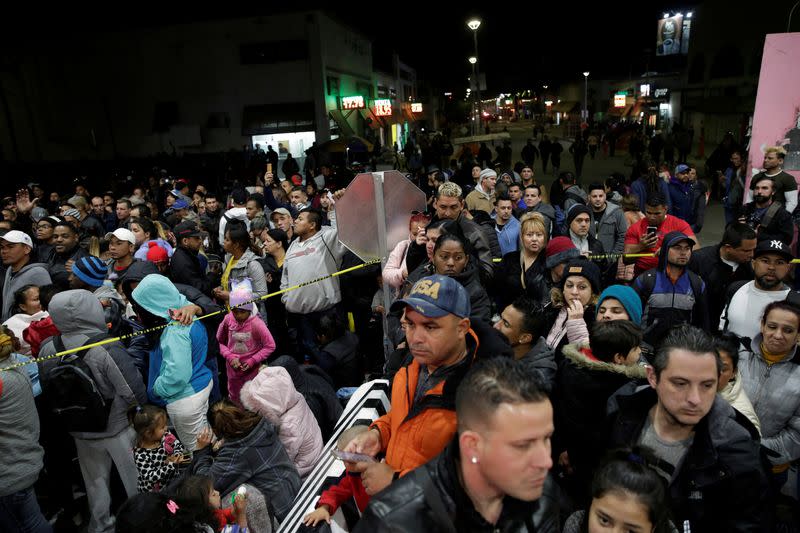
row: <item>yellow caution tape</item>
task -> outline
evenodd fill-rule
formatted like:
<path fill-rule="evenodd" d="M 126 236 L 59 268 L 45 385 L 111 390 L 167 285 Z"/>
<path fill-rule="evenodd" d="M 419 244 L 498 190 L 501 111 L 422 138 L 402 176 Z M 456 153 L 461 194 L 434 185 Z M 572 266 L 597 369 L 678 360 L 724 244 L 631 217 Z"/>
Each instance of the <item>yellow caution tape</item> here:
<path fill-rule="evenodd" d="M 62 357 L 74 353 L 111 343 L 143 335 L 166 328 L 173 325 L 181 325 L 176 320 L 163 325 L 145 329 L 117 337 L 106 339 L 93 343 L 62 351 L 49 356 L 38 358 L 32 358 L 31 361 L 18 363 L 6 367 L 0 368 L 0 372 L 6 371 Z M 380 263 L 382 259 L 374 259 L 364 263 L 324 276 L 317 278 L 241 303 L 240 306 L 242 306 L 284 294 L 330 278 L 336 277 L 375 264 Z M 202 320 L 228 312 L 225 310 L 220 310 L 194 318 L 196 320 Z"/>

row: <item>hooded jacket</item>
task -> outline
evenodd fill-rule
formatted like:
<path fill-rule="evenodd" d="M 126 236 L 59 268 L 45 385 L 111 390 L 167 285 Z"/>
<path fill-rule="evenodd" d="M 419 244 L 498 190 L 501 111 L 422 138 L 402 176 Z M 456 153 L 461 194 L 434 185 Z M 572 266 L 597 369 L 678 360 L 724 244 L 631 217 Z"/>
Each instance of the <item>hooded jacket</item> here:
<path fill-rule="evenodd" d="M 339 241 L 337 231 L 330 227 L 322 227 L 318 232 L 302 241 L 295 239 L 288 248 L 284 261 L 280 288 L 285 289 L 336 272 L 341 264 L 346 249 Z M 334 277 L 317 282 L 312 285 L 285 293 L 281 297 L 287 311 L 292 313 L 305 314 L 330 309 L 341 301 L 341 292 L 339 279 Z"/>
<path fill-rule="evenodd" d="M 540 337 L 519 361 L 524 364 L 526 370 L 536 377 L 542 388 L 549 392 L 552 391 L 556 375 L 557 367 L 555 360 L 555 352 L 547 345 L 544 337 Z"/>
<path fill-rule="evenodd" d="M 279 366 L 285 368 L 289 374 L 297 391 L 302 394 L 314 416 L 321 431 L 322 437 L 325 442 L 331 437 L 334 428 L 342 413 L 343 408 L 337 397 L 329 376 L 316 365 L 305 365 L 301 367 L 292 356 L 280 356 L 270 363 L 274 367 Z"/>
<path fill-rule="evenodd" d="M 761 432 L 760 425 L 760 421 L 750 400 L 744 389 L 743 381 L 738 371 L 731 379 L 723 390 L 719 391 L 719 395 L 734 407 L 738 411 L 748 418 L 758 431 Z"/>
<path fill-rule="evenodd" d="M 520 223 L 513 215 L 505 225 L 502 231 L 495 229 L 495 231 L 499 245 L 501 257 L 511 252 L 518 250 L 520 238 Z"/>
<path fill-rule="evenodd" d="M 214 481 L 214 487 L 222 494 L 230 493 L 246 483 L 256 487 L 273 508 L 278 521 L 283 521 L 290 510 L 300 487 L 300 478 L 296 469 L 290 460 L 272 424 L 263 418 L 247 435 L 239 438 L 227 438 L 215 457 L 212 453 L 211 446 L 195 451 L 191 469 L 193 474 L 210 476 Z"/>
<path fill-rule="evenodd" d="M 195 321 L 189 326 L 184 326 L 178 323 L 172 323 L 162 330 L 158 344 L 153 347 L 150 354 L 147 392 L 151 402 L 163 405 L 197 394 L 208 386 L 212 378 L 210 370 L 205 366 L 208 346 L 208 340 L 205 327 L 201 321 Z M 189 302 L 166 277 L 158 274 L 151 274 L 143 278 L 132 294 L 133 299 L 145 310 L 167 322 L 171 322 L 168 310 L 181 308 Z"/>
<path fill-rule="evenodd" d="M 240 397 L 245 408 L 260 414 L 276 427 L 280 439 L 290 459 L 297 469 L 301 478 L 305 478 L 313 469 L 323 451 L 323 443 L 320 429 L 312 413 L 302 395 L 297 391 L 289 374 L 284 367 L 263 367 L 254 378 L 243 385 Z"/>
<path fill-rule="evenodd" d="M 25 313 L 18 313 L 1 323 L 14 333 L 15 337 L 19 340 L 20 347 L 18 352 L 23 355 L 31 355 L 31 345 L 24 339 L 23 332 L 29 327 L 31 323 L 39 321 L 49 317 L 48 311 L 40 311 L 32 315 Z"/>
<path fill-rule="evenodd" d="M 29 284 L 41 287 L 52 283 L 50 275 L 47 269 L 47 265 L 40 263 L 29 263 L 21 268 L 18 272 L 13 273 L 10 266 L 6 269 L 2 292 L 2 316 L 0 319 L 4 321 L 10 318 L 13 314 L 13 308 L 15 304 L 14 297 L 14 293 L 24 286 Z"/>
<path fill-rule="evenodd" d="M 218 328 L 216 334 L 220 352 L 227 362 L 228 391 L 230 397 L 237 405 L 241 405 L 239 397 L 242 386 L 258 374 L 260 364 L 275 351 L 275 342 L 268 328 L 261 318 L 251 312 L 250 316 L 240 324 L 232 312 L 228 312 Z M 245 371 L 234 369 L 230 362 L 235 359 L 247 364 L 249 368 Z"/>
<path fill-rule="evenodd" d="M 621 387 L 633 381 L 646 379 L 646 372 L 643 366 L 636 365 L 630 366 L 604 362 L 593 357 L 588 343 L 564 345 L 563 352 L 565 358 L 559 367 L 553 397 L 555 423 L 559 429 L 553 451 L 557 454 L 564 451 L 568 452 L 570 464 L 573 468 L 577 477 L 575 485 L 589 488 L 592 474 L 600 457 L 597 451 L 597 444 L 602 441 L 605 429 L 606 406 L 610 397 Z"/>
<path fill-rule="evenodd" d="M 140 374 L 135 368 L 133 360 L 118 341 L 89 349 L 82 360 L 88 365 L 99 389 L 104 398 L 113 398 L 107 426 L 103 432 L 72 432 L 73 437 L 90 440 L 113 437 L 128 427 L 127 411 L 133 405 L 147 403 L 147 398 Z M 108 335 L 102 307 L 99 302 L 88 290 L 71 290 L 56 294 L 51 301 L 48 310 L 54 323 L 61 333 L 61 338 L 65 348 L 70 349 L 84 345 L 90 339 Z M 58 364 L 57 359 L 40 362 L 40 378 L 45 392 L 47 388 L 46 380 L 49 370 Z M 40 350 L 40 358 L 52 355 L 58 352 L 52 339 L 43 344 Z"/>
<path fill-rule="evenodd" d="M 655 345 L 663 336 L 669 327 L 681 323 L 689 323 L 704 330 L 709 330 L 705 282 L 687 267 L 674 284 L 666 272 L 668 266 L 667 259 L 670 247 L 689 237 L 679 232 L 670 232 L 664 237 L 658 259 L 658 267 L 644 272 L 637 277 L 632 285 L 642 300 L 643 313 L 642 322 L 643 327 L 653 326 L 648 335 L 648 342 Z"/>
<path fill-rule="evenodd" d="M 624 241 L 628 226 L 623 211 L 615 204 L 608 201 L 603 216 L 596 230 L 594 221 L 595 213 L 591 208 L 590 218 L 589 235 L 597 239 L 601 243 L 605 253 L 622 253 L 624 249 Z"/>
<path fill-rule="evenodd" d="M 769 450 L 768 457 L 772 464 L 779 465 L 788 463 L 800 458 L 800 398 L 797 393 L 800 388 L 800 355 L 796 346 L 781 362 L 768 365 L 761 350 L 762 335 L 758 334 L 751 342 L 749 349 L 744 349 L 740 352 L 739 373 L 744 389 L 761 423 L 762 445 Z"/>
<path fill-rule="evenodd" d="M 765 518 L 767 487 L 765 472 L 760 457 L 758 433 L 745 417 L 735 411 L 725 400 L 716 396 L 708 414 L 695 426 L 694 438 L 679 468 L 673 476 L 668 488 L 669 505 L 677 524 L 689 519 L 692 533 L 727 531 L 746 532 L 761 531 Z M 655 390 L 648 387 L 633 392 L 627 387 L 617 392 L 609 401 L 609 427 L 608 449 L 636 446 L 650 410 L 658 400 Z"/>

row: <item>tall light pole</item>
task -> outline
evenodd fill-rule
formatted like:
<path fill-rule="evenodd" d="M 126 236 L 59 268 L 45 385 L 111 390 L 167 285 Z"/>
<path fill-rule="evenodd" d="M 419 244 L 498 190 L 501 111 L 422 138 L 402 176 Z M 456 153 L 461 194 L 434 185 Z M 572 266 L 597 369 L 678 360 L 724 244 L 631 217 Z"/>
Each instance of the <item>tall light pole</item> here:
<path fill-rule="evenodd" d="M 471 113 L 473 121 L 472 130 L 474 135 L 476 135 L 479 129 L 481 118 L 479 112 L 476 118 L 476 104 L 475 99 L 478 88 L 478 81 L 476 71 L 477 57 L 472 56 L 467 59 L 472 66 L 472 78 L 476 85 L 476 92 L 472 92 L 473 99 L 471 108 L 473 109 Z"/>
<path fill-rule="evenodd" d="M 585 78 L 584 104 L 584 108 L 583 115 L 584 121 L 588 124 L 588 79 L 590 72 L 588 71 L 584 71 L 583 74 Z"/>
<path fill-rule="evenodd" d="M 481 24 L 481 20 L 476 18 L 468 21 L 467 24 L 468 28 L 473 31 L 474 49 L 474 55 L 475 61 L 473 64 L 475 74 L 476 88 L 478 104 L 478 123 L 476 127 L 480 128 L 480 122 L 482 119 L 482 104 L 480 82 L 480 73 L 478 63 L 478 56 L 477 31 Z"/>

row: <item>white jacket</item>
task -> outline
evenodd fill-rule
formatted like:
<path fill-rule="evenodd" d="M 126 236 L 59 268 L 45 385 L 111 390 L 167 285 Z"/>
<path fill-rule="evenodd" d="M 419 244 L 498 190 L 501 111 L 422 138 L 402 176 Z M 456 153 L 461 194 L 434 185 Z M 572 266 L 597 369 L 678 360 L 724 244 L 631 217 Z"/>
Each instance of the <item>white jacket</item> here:
<path fill-rule="evenodd" d="M 722 391 L 719 392 L 720 396 L 733 406 L 735 409 L 744 415 L 753 423 L 757 430 L 761 433 L 760 422 L 751 402 L 746 393 L 743 387 L 742 380 L 737 372 Z"/>
<path fill-rule="evenodd" d="M 19 353 L 23 355 L 31 355 L 31 346 L 24 340 L 23 333 L 31 323 L 47 318 L 49 315 L 47 311 L 40 311 L 32 315 L 30 315 L 23 313 L 19 313 L 12 316 L 1 325 L 5 326 L 14 333 L 20 344 Z"/>
<path fill-rule="evenodd" d="M 295 239 L 288 248 L 284 261 L 280 289 L 285 289 L 337 272 L 341 264 L 345 249 L 338 239 L 338 232 L 331 227 L 323 227 L 315 235 L 302 241 Z M 303 314 L 329 309 L 341 301 L 341 292 L 338 278 L 333 277 L 283 294 L 281 298 L 288 312 Z"/>

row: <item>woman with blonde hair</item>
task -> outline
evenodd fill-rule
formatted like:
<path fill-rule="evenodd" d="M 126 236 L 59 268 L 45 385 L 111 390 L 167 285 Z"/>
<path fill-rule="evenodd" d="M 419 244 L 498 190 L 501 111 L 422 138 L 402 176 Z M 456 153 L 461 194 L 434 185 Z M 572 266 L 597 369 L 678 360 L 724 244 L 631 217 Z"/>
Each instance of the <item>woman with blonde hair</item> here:
<path fill-rule="evenodd" d="M 523 215 L 520 220 L 519 249 L 504 255 L 498 266 L 496 276 L 496 294 L 498 309 L 501 311 L 516 298 L 524 294 L 536 301 L 544 304 L 548 301 L 545 260 L 545 251 L 548 240 L 545 218 L 540 213 L 530 212 Z"/>

